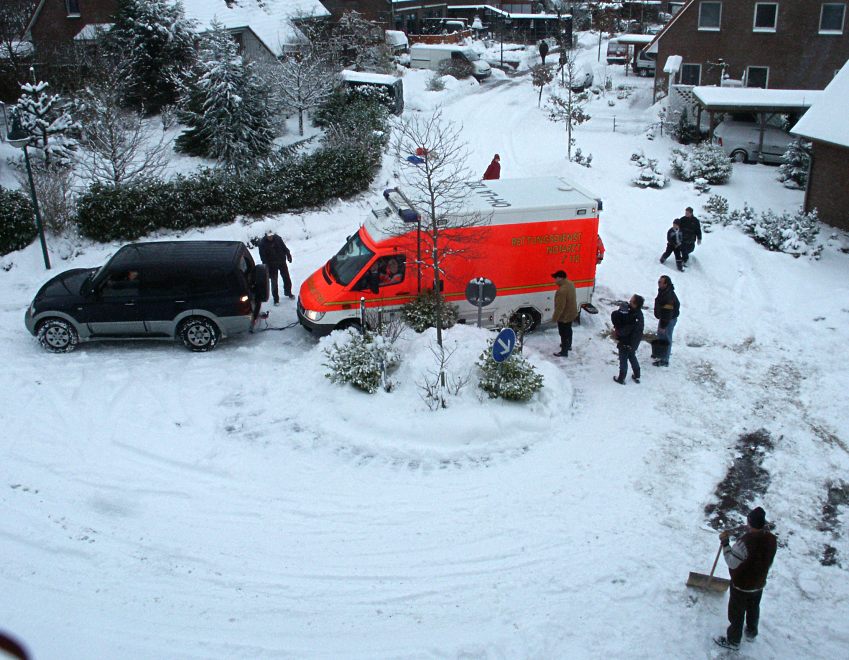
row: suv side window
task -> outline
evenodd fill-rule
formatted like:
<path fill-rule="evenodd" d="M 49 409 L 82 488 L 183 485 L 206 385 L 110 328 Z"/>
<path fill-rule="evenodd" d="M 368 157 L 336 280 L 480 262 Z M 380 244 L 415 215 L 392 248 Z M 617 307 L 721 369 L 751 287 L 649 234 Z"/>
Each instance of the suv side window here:
<path fill-rule="evenodd" d="M 108 274 L 100 289 L 100 295 L 103 297 L 118 297 L 138 295 L 141 282 L 140 271 L 136 269 L 121 269 L 123 270 L 113 271 Z"/>

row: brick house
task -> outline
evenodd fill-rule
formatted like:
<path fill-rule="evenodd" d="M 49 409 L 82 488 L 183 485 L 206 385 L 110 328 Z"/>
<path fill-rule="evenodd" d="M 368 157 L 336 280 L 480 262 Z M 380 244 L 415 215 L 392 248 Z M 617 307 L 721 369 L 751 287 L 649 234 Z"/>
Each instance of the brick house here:
<path fill-rule="evenodd" d="M 812 154 L 805 197 L 805 211 L 817 209 L 820 219 L 833 226 L 849 231 L 849 166 L 849 123 L 845 121 L 846 101 L 849 96 L 849 64 L 848 62 L 826 88 L 822 95 L 792 129 L 791 133 L 812 141 Z"/>
<path fill-rule="evenodd" d="M 440 18 L 446 16 L 447 0 L 428 0 L 424 2 L 420 0 L 322 0 L 323 4 L 330 12 L 334 21 L 338 20 L 345 11 L 356 11 L 361 14 L 367 19 L 378 23 L 385 29 L 391 29 L 403 31 L 407 33 L 419 33 L 423 19 Z"/>
<path fill-rule="evenodd" d="M 786 89 L 824 89 L 849 57 L 849 26 L 847 22 L 847 2 L 812 0 L 779 0 L 772 2 L 753 0 L 689 0 L 648 47 L 649 52 L 657 52 L 659 73 L 670 55 L 680 55 L 683 60 L 680 69 L 672 81 L 666 81 L 660 72 L 655 80 L 655 94 L 669 82 L 693 85 L 718 85 L 722 76 L 742 81 L 745 86 Z"/>
<path fill-rule="evenodd" d="M 304 37 L 297 28 L 297 21 L 310 18 L 319 19 L 328 17 L 329 13 L 319 0 L 242 0 L 237 4 L 230 0 L 182 0 L 186 17 L 196 21 L 201 32 L 215 19 L 224 25 L 237 41 L 243 54 L 255 60 L 272 60 L 290 50 L 296 49 Z M 35 47 L 36 55 L 43 60 L 61 52 L 67 58 L 74 46 L 84 46 L 96 40 L 99 31 L 110 26 L 117 8 L 117 0 L 40 0 L 27 29 L 27 36 Z"/>

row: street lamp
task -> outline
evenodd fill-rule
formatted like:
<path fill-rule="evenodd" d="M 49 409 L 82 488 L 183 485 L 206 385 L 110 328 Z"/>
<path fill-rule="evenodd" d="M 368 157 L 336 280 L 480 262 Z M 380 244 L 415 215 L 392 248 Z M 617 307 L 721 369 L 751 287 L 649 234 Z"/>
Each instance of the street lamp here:
<path fill-rule="evenodd" d="M 17 122 L 13 122 L 13 127 L 7 136 L 7 140 L 12 147 L 20 148 L 24 151 L 24 156 L 35 214 L 37 228 L 39 235 L 45 266 L 48 271 L 51 267 L 44 232 L 43 225 L 38 204 L 34 182 L 27 148 L 31 140 L 31 135 L 21 128 Z"/>

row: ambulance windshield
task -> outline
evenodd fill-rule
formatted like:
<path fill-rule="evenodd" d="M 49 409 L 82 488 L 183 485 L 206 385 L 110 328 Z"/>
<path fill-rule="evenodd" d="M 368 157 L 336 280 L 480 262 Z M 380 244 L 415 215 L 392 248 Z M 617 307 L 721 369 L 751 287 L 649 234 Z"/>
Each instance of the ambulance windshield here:
<path fill-rule="evenodd" d="M 345 245 L 330 261 L 330 272 L 340 285 L 348 285 L 361 271 L 375 254 L 367 248 L 361 240 L 358 232 L 349 238 Z"/>

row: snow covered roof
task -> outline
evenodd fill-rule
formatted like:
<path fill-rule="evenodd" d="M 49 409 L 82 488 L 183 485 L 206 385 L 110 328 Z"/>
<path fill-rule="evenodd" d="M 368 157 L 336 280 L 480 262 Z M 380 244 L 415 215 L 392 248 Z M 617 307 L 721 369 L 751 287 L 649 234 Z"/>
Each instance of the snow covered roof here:
<path fill-rule="evenodd" d="M 846 120 L 846 100 L 849 95 L 849 63 L 846 63 L 831 82 L 815 101 L 812 106 L 791 130 L 792 134 L 849 148 L 849 124 Z"/>
<path fill-rule="evenodd" d="M 638 45 L 643 45 L 651 43 L 654 39 L 656 35 L 636 34 L 632 34 L 623 34 L 611 40 L 620 43 Z"/>
<path fill-rule="evenodd" d="M 704 86 L 696 86 L 691 90 L 697 100 L 705 109 L 717 111 L 728 111 L 728 109 L 743 109 L 769 111 L 789 111 L 809 108 L 824 92 L 820 90 L 794 90 Z"/>
<path fill-rule="evenodd" d="M 115 23 L 99 23 L 97 24 L 86 24 L 74 37 L 74 41 L 95 41 L 103 34 L 109 31 Z"/>
<path fill-rule="evenodd" d="M 355 82 L 376 84 L 391 85 L 400 79 L 392 75 L 368 72 L 364 72 L 347 70 L 343 70 L 339 74 L 342 80 L 349 82 Z"/>
<path fill-rule="evenodd" d="M 409 42 L 406 34 L 402 31 L 390 30 L 385 30 L 385 40 L 388 45 L 395 46 L 407 46 Z"/>
<path fill-rule="evenodd" d="M 663 68 L 663 72 L 669 74 L 673 74 L 677 73 L 680 69 L 683 61 L 683 57 L 679 55 L 670 55 L 665 63 Z"/>
<path fill-rule="evenodd" d="M 186 17 L 197 21 L 200 30 L 208 29 L 215 19 L 227 29 L 249 27 L 271 52 L 277 55 L 282 54 L 285 47 L 305 43 L 305 37 L 292 22 L 299 19 L 329 17 L 329 13 L 319 0 L 234 0 L 230 5 L 224 0 L 182 0 Z"/>
<path fill-rule="evenodd" d="M 512 12 L 486 4 L 466 4 L 462 5 L 451 5 L 447 6 L 447 10 L 480 10 L 485 9 L 509 19 L 526 20 L 556 20 L 559 18 L 566 18 L 571 16 L 571 14 L 564 14 L 558 18 L 558 14 L 544 13 L 518 13 Z"/>

